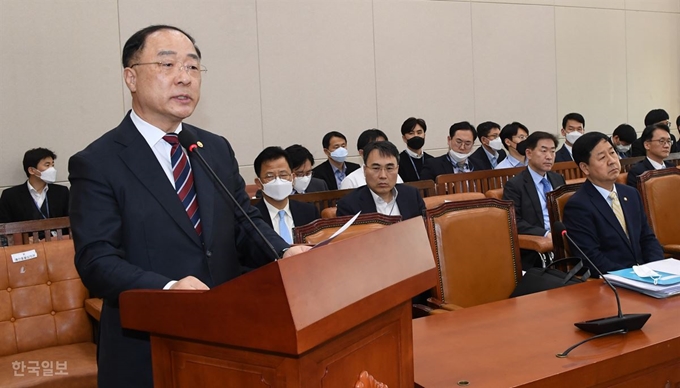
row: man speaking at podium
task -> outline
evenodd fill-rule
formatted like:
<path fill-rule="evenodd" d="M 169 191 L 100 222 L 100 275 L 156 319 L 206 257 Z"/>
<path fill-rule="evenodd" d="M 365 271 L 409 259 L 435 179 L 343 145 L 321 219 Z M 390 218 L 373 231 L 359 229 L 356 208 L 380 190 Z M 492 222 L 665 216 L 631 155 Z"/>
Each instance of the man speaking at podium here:
<path fill-rule="evenodd" d="M 201 64 L 201 54 L 190 35 L 173 26 L 150 26 L 139 31 L 129 38 L 123 49 L 124 80 L 132 96 L 132 109 L 118 126 L 72 157 L 69 164 L 72 198 L 70 216 L 76 253 L 75 263 L 83 282 L 93 296 L 104 297 L 98 348 L 98 387 L 153 387 L 149 339 L 148 334 L 121 328 L 118 299 L 120 293 L 132 289 L 208 289 L 238 276 L 242 265 L 258 267 L 274 260 L 276 255 L 286 257 L 306 250 L 301 247 L 291 247 L 264 223 L 258 211 L 250 206 L 231 146 L 224 138 L 182 122 L 193 113 L 200 96 L 201 76 L 205 69 Z M 190 158 L 179 144 L 177 134 L 182 131 L 194 132 L 203 144 L 201 153 L 275 250 L 268 249 L 246 218 L 215 182 L 199 159 Z M 245 257 L 246 263 L 240 263 L 236 257 Z"/>

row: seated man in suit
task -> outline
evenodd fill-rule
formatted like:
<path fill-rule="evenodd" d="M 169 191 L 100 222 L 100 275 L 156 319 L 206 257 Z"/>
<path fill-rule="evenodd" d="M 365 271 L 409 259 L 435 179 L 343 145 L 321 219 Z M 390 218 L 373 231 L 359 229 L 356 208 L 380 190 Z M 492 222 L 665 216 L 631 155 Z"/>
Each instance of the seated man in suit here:
<path fill-rule="evenodd" d="M 472 152 L 472 148 L 477 136 L 474 126 L 465 121 L 453 124 L 449 130 L 449 135 L 447 139 L 449 151 L 444 155 L 428 160 L 424 165 L 421 175 L 421 179 L 427 179 L 436 180 L 437 176 L 445 174 L 469 172 L 478 170 L 477 166 L 469 158 Z"/>
<path fill-rule="evenodd" d="M 298 144 L 294 144 L 285 149 L 285 150 L 289 157 L 293 174 L 295 178 L 293 182 L 293 194 L 300 194 L 324 191 L 328 190 L 326 182 L 318 178 L 312 177 L 312 167 L 314 164 L 314 160 L 313 156 L 309 150 L 303 146 Z"/>
<path fill-rule="evenodd" d="M 526 166 L 526 156 L 518 151 L 518 144 L 526 140 L 529 135 L 529 131 L 527 127 L 517 121 L 504 126 L 499 135 L 503 146 L 509 151 L 505 159 L 498 163 L 494 169 L 512 168 Z"/>
<path fill-rule="evenodd" d="M 359 154 L 363 159 L 363 150 L 366 145 L 372 142 L 379 141 L 388 141 L 387 137 L 384 132 L 378 129 L 369 129 L 362 132 L 359 137 L 357 143 L 357 149 Z M 342 182 L 339 189 L 351 189 L 366 185 L 366 180 L 363 169 L 357 169 L 348 175 Z M 397 183 L 403 183 L 403 181 L 399 175 L 397 177 Z"/>
<path fill-rule="evenodd" d="M 67 187 L 55 184 L 57 172 L 55 165 L 56 154 L 49 149 L 37 148 L 26 152 L 23 159 L 23 165 L 24 171 L 28 178 L 25 183 L 4 190 L 0 199 L 0 222 L 5 223 L 69 216 L 69 191 Z"/>
<path fill-rule="evenodd" d="M 641 197 L 637 191 L 627 186 L 615 183 L 620 171 L 620 161 L 613 146 L 605 134 L 593 132 L 584 135 L 574 143 L 573 154 L 575 160 L 587 178 L 586 182 L 568 201 L 564 210 L 564 223 L 571 237 L 596 266 L 604 273 L 630 267 L 634 265 L 664 259 L 662 248 L 648 224 Z M 575 255 L 579 251 L 573 245 L 571 250 Z"/>
<path fill-rule="evenodd" d="M 672 143 L 669 127 L 664 124 L 653 124 L 645 128 L 640 139 L 646 151 L 646 158 L 634 164 L 628 172 L 627 181 L 627 185 L 637 188 L 639 176 L 646 171 L 662 169 L 668 167 L 672 167 L 672 164 L 663 160 L 669 156 Z"/>
<path fill-rule="evenodd" d="M 425 141 L 427 126 L 425 121 L 420 118 L 410 117 L 403 123 L 401 128 L 402 138 L 407 147 L 400 155 L 399 174 L 405 182 L 420 181 L 422 170 L 425 161 L 432 159 L 433 157 L 422 150 Z"/>
<path fill-rule="evenodd" d="M 343 179 L 348 175 L 360 167 L 358 164 L 344 161 L 348 155 L 346 138 L 342 133 L 335 131 L 331 131 L 324 136 L 322 140 L 323 149 L 328 159 L 313 169 L 313 176 L 325 181 L 329 190 L 338 190 Z"/>
<path fill-rule="evenodd" d="M 470 157 L 470 159 L 479 170 L 490 170 L 495 168 L 499 163 L 505 159 L 506 155 L 505 151 L 503 149 L 503 143 L 500 137 L 501 130 L 499 125 L 493 122 L 487 121 L 478 125 L 477 130 L 481 145 Z"/>
<path fill-rule="evenodd" d="M 321 217 L 318 210 L 313 204 L 291 200 L 287 197 L 291 194 L 295 177 L 292 173 L 287 153 L 281 148 L 272 146 L 264 149 L 256 158 L 254 162 L 254 167 L 256 175 L 255 183 L 263 193 L 262 199 L 254 206 L 259 209 L 264 221 L 274 229 L 287 243 L 292 244 L 293 240 L 292 229 L 296 226 L 305 225 Z"/>
<path fill-rule="evenodd" d="M 399 167 L 399 153 L 395 145 L 387 141 L 371 142 L 364 149 L 364 169 L 367 185 L 358 188 L 338 201 L 337 216 L 353 215 L 359 212 L 366 213 L 373 213 L 377 212 L 386 215 L 400 215 L 403 220 L 421 216 L 425 210 L 425 204 L 417 189 L 407 185 L 397 184 L 397 178 Z"/>
<path fill-rule="evenodd" d="M 655 124 L 665 124 L 670 130 L 671 124 L 669 114 L 663 109 L 653 109 L 647 113 L 644 119 L 645 127 Z M 632 147 L 631 149 L 633 157 L 642 156 L 646 156 L 646 149 L 641 138 L 640 138 L 632 143 Z M 678 147 L 675 136 L 671 134 L 670 137 L 672 141 L 670 152 L 672 153 L 679 152 L 680 149 Z"/>
<path fill-rule="evenodd" d="M 585 119 L 580 113 L 570 113 L 563 117 L 562 124 L 561 135 L 565 137 L 565 143 L 556 154 L 555 162 L 573 161 L 572 152 L 573 143 L 585 132 Z"/>
<path fill-rule="evenodd" d="M 632 156 L 631 146 L 634 141 L 637 140 L 637 134 L 634 128 L 628 124 L 620 124 L 614 131 L 610 139 L 615 148 L 620 159 L 628 158 Z"/>
<path fill-rule="evenodd" d="M 515 209 L 516 221 L 518 233 L 540 236 L 549 236 L 551 227 L 548 212 L 546 193 L 551 191 L 565 184 L 564 176 L 550 171 L 553 165 L 558 141 L 554 135 L 544 132 L 534 132 L 525 140 L 526 148 L 525 153 L 529 164 L 526 169 L 508 181 L 504 187 L 503 194 L 503 199 L 513 201 Z M 538 264 L 544 264 L 537 260 L 539 256 L 536 252 L 522 250 L 522 267 L 525 271 Z"/>

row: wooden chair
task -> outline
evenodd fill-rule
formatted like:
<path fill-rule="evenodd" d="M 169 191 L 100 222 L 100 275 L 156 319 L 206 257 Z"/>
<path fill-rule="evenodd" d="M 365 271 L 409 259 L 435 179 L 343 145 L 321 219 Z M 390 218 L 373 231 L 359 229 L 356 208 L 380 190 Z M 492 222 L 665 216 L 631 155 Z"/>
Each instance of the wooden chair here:
<path fill-rule="evenodd" d="M 331 218 L 323 218 L 301 226 L 293 228 L 294 243 L 299 244 L 317 244 L 327 239 L 354 216 L 343 216 Z M 388 216 L 377 213 L 370 213 L 366 214 L 361 214 L 350 227 L 337 237 L 334 241 L 338 241 L 369 232 L 397 222 L 401 221 L 401 216 Z"/>
<path fill-rule="evenodd" d="M 290 199 L 303 202 L 311 203 L 316 206 L 320 213 L 323 209 L 336 206 L 339 199 L 352 192 L 355 189 L 346 189 L 344 190 L 333 190 L 309 193 L 292 195 L 288 198 Z"/>
<path fill-rule="evenodd" d="M 583 183 L 577 183 L 573 184 L 567 184 L 547 193 L 548 210 L 551 226 L 557 221 L 562 221 L 563 217 L 564 207 L 571 196 L 581 187 Z M 553 233 L 552 234 L 552 238 L 554 255 L 554 259 L 557 260 L 571 256 L 569 248 L 564 239 L 563 236 Z"/>
<path fill-rule="evenodd" d="M 425 198 L 432 196 L 437 195 L 436 186 L 435 182 L 432 180 L 423 180 L 419 181 L 407 182 L 405 184 L 416 188 L 420 191 L 421 197 Z"/>
<path fill-rule="evenodd" d="M 649 223 L 663 249 L 666 254 L 677 256 L 680 252 L 680 209 L 677 203 L 677 197 L 680 192 L 680 170 L 676 168 L 668 168 L 660 170 L 649 170 L 639 176 L 638 190 L 640 191 Z"/>
<path fill-rule="evenodd" d="M 488 198 L 494 198 L 500 200 L 504 199 L 503 198 L 503 194 L 504 190 L 503 188 L 496 188 L 498 189 L 493 189 L 486 191 L 485 196 Z"/>
<path fill-rule="evenodd" d="M 438 195 L 424 198 L 425 205 L 427 209 L 435 208 L 446 202 L 455 202 L 471 200 L 477 199 L 481 199 L 485 198 L 484 194 L 480 193 L 476 193 L 459 193 L 443 195 Z"/>
<path fill-rule="evenodd" d="M 337 207 L 333 206 L 335 207 L 330 207 L 326 208 L 321 211 L 321 218 L 333 218 L 337 216 Z"/>
<path fill-rule="evenodd" d="M 249 184 L 245 185 L 245 190 L 250 199 L 252 199 L 256 198 L 256 194 L 258 190 L 258 186 L 255 184 Z"/>
<path fill-rule="evenodd" d="M 627 172 L 631 169 L 633 165 L 642 160 L 646 157 L 641 156 L 637 157 L 625 158 L 620 160 L 621 168 L 621 172 Z"/>
<path fill-rule="evenodd" d="M 616 183 L 620 184 L 625 185 L 627 184 L 627 180 L 628 172 L 620 172 L 616 180 Z"/>
<path fill-rule="evenodd" d="M 517 167 L 508 169 L 475 171 L 467 173 L 451 174 L 447 174 L 439 175 L 436 180 L 437 191 L 439 195 L 468 192 L 475 192 L 484 193 L 489 190 L 503 187 L 506 182 L 513 177 L 522 171 L 527 167 Z"/>
<path fill-rule="evenodd" d="M 69 234 L 64 234 L 64 231 L 69 231 L 70 227 L 70 219 L 66 217 L 44 219 L 0 224 L 0 234 L 7 237 L 8 245 L 22 245 L 32 243 L 38 243 L 42 233 L 44 241 L 60 240 L 69 238 Z"/>
<path fill-rule="evenodd" d="M 508 298 L 515 288 L 521 276 L 521 263 L 513 202 L 486 198 L 477 200 L 444 203 L 440 207 L 426 210 L 426 225 L 438 272 L 438 284 L 436 290 L 436 298 L 430 298 L 429 302 L 440 308 L 450 310 L 482 304 Z M 491 241 L 483 241 L 479 236 L 490 236 Z"/>
<path fill-rule="evenodd" d="M 565 181 L 573 180 L 583 178 L 585 178 L 585 176 L 581 170 L 576 164 L 575 162 L 571 161 L 565 162 L 560 162 L 553 165 L 552 171 L 560 174 L 564 177 Z"/>

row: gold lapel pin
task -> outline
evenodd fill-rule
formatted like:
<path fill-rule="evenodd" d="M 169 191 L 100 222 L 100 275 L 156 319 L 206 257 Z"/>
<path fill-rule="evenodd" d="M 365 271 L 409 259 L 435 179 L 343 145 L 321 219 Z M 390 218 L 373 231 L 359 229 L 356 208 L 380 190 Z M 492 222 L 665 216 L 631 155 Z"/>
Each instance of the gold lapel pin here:
<path fill-rule="evenodd" d="M 202 142 L 198 141 L 197 143 L 196 141 L 196 144 L 199 148 L 203 148 L 203 146 Z"/>
<path fill-rule="evenodd" d="M 624 201 L 628 201 L 627 197 L 624 197 Z"/>

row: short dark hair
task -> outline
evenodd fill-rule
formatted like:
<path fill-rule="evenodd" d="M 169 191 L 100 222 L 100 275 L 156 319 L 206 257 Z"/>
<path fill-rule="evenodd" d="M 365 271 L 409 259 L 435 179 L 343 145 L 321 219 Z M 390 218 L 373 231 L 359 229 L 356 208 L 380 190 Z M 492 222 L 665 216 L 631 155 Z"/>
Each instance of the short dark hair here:
<path fill-rule="evenodd" d="M 482 123 L 478 125 L 477 130 L 477 134 L 480 138 L 483 137 L 488 137 L 489 134 L 492 129 L 496 128 L 500 129 L 501 128 L 499 124 L 498 124 L 494 122 L 488 121 Z"/>
<path fill-rule="evenodd" d="M 37 168 L 40 161 L 50 156 L 54 160 L 56 160 L 57 156 L 54 152 L 48 149 L 44 148 L 35 148 L 29 150 L 25 152 L 22 163 L 23 163 L 24 172 L 26 173 L 27 177 L 30 177 L 28 170 L 30 167 Z"/>
<path fill-rule="evenodd" d="M 404 135 L 414 130 L 416 126 L 417 125 L 421 126 L 425 133 L 427 129 L 426 122 L 421 118 L 409 117 L 411 118 L 406 119 L 402 125 L 401 127 L 401 131 L 402 135 Z"/>
<path fill-rule="evenodd" d="M 186 36 L 190 40 L 200 60 L 201 57 L 201 53 L 198 47 L 196 46 L 194 38 L 180 28 L 168 25 L 153 25 L 142 29 L 133 34 L 126 42 L 123 49 L 122 60 L 123 67 L 130 67 L 134 58 L 143 50 L 147 37 L 156 32 L 162 30 L 174 30 L 179 32 Z"/>
<path fill-rule="evenodd" d="M 668 126 L 664 124 L 651 124 L 646 127 L 643 131 L 642 135 L 640 136 L 641 142 L 645 143 L 644 142 L 652 140 L 654 131 L 659 130 L 663 130 L 669 133 L 670 135 L 670 130 Z"/>
<path fill-rule="evenodd" d="M 631 144 L 637 139 L 637 134 L 635 130 L 631 125 L 627 124 L 621 124 L 616 128 L 612 134 L 612 136 L 618 136 L 619 140 Z"/>
<path fill-rule="evenodd" d="M 578 138 L 574 143 L 572 147 L 572 156 L 576 164 L 578 165 L 582 162 L 588 165 L 592 150 L 603 140 L 610 144 L 613 148 L 614 146 L 609 137 L 602 133 L 598 132 L 587 132 Z"/>
<path fill-rule="evenodd" d="M 662 121 L 669 120 L 669 114 L 663 109 L 654 109 L 649 111 L 645 117 L 644 121 L 645 127 Z"/>
<path fill-rule="evenodd" d="M 333 131 L 329 132 L 325 135 L 324 136 L 322 140 L 322 145 L 324 149 L 328 149 L 330 145 L 330 141 L 332 137 L 337 137 L 342 138 L 346 142 L 347 140 L 345 136 L 341 133 L 336 131 Z"/>
<path fill-rule="evenodd" d="M 577 113 L 570 113 L 566 115 L 565 115 L 562 121 L 562 129 L 566 129 L 567 121 L 572 120 L 582 124 L 585 129 L 585 120 L 583 116 L 581 114 Z"/>
<path fill-rule="evenodd" d="M 377 150 L 381 156 L 387 157 L 394 156 L 396 159 L 398 165 L 399 161 L 399 152 L 396 146 L 392 143 L 388 141 L 379 141 L 375 142 L 372 142 L 366 145 L 364 149 L 363 156 L 364 165 L 366 165 L 368 157 L 372 151 Z"/>
<path fill-rule="evenodd" d="M 276 146 L 271 146 L 264 149 L 256 158 L 254 162 L 254 166 L 255 172 L 257 177 L 260 177 L 261 170 L 262 168 L 262 164 L 269 161 L 277 160 L 284 157 L 290 169 L 291 164 L 288 155 L 285 150 L 280 147 Z"/>
<path fill-rule="evenodd" d="M 512 137 L 516 136 L 519 130 L 522 129 L 529 135 L 529 131 L 527 127 L 522 124 L 518 122 L 513 122 L 506 125 L 502 128 L 500 135 L 501 140 L 504 147 L 507 151 L 508 147 L 505 141 L 507 139 L 512 139 Z"/>
<path fill-rule="evenodd" d="M 362 151 L 368 143 L 374 142 L 381 137 L 385 139 L 383 140 L 388 140 L 387 135 L 382 131 L 378 129 L 372 128 L 374 129 L 368 129 L 362 132 L 358 138 L 357 143 L 357 150 Z"/>
<path fill-rule="evenodd" d="M 559 143 L 555 135 L 545 132 L 537 131 L 528 136 L 526 140 L 521 143 L 524 143 L 524 149 L 531 149 L 531 150 L 535 149 L 537 145 L 540 140 L 548 139 L 553 141 L 556 148 Z"/>
<path fill-rule="evenodd" d="M 468 122 L 466 121 L 462 121 L 464 122 L 459 122 L 455 123 L 450 127 L 449 132 L 449 137 L 453 138 L 456 132 L 460 130 L 467 130 L 472 132 L 473 136 L 473 142 L 477 137 L 477 133 L 474 126 Z"/>
<path fill-rule="evenodd" d="M 291 170 L 295 170 L 304 164 L 308 159 L 313 167 L 314 163 L 314 157 L 308 149 L 303 146 L 298 144 L 294 144 L 286 148 L 285 150 L 288 155 L 289 161 L 291 166 Z"/>

